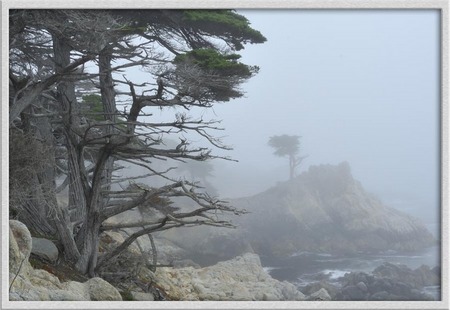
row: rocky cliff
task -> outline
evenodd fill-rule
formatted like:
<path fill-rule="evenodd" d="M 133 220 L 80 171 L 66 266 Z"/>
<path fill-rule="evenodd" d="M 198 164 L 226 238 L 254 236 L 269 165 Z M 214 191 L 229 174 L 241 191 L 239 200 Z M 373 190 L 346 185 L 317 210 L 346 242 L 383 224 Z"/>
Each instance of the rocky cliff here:
<path fill-rule="evenodd" d="M 253 251 L 259 254 L 274 256 L 285 256 L 301 251 L 340 253 L 369 253 L 389 251 L 413 251 L 432 245 L 435 240 L 429 231 L 415 218 L 385 205 L 378 199 L 365 191 L 362 185 L 352 177 L 349 164 L 345 162 L 338 165 L 326 165 L 314 166 L 293 180 L 281 183 L 263 192 L 251 197 L 236 199 L 230 201 L 236 208 L 249 210 L 250 214 L 233 218 L 233 222 L 238 226 L 238 230 L 201 228 L 187 229 L 181 233 L 172 231 L 163 236 L 182 246 L 186 245 L 195 252 L 191 258 L 203 260 L 205 264 L 215 262 L 213 258 L 204 260 L 205 256 L 216 256 L 216 260 L 228 259 L 241 253 Z"/>
<path fill-rule="evenodd" d="M 397 210 L 384 205 L 380 200 L 365 191 L 361 184 L 353 178 L 349 164 L 345 162 L 336 166 L 330 165 L 313 166 L 292 181 L 282 183 L 264 192 L 251 197 L 234 200 L 233 204 L 237 207 L 249 210 L 252 214 L 237 219 L 244 234 L 256 251 L 261 253 L 286 255 L 301 250 L 325 252 L 376 252 L 390 250 L 405 251 L 416 250 L 433 244 L 433 236 L 418 220 Z"/>

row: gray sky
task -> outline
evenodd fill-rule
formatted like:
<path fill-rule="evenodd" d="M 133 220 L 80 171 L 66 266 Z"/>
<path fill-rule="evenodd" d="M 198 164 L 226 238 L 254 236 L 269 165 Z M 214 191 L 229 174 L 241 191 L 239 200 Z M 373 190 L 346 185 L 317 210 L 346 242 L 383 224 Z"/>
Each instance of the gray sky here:
<path fill-rule="evenodd" d="M 238 11 L 249 19 L 253 27 L 261 31 L 268 39 L 267 43 L 249 46 L 242 52 L 243 62 L 260 66 L 260 73 L 243 86 L 247 98 L 215 106 L 214 111 L 223 121 L 226 137 L 224 141 L 234 146 L 234 151 L 227 154 L 239 160 L 238 164 L 220 163 L 225 169 L 217 169 L 219 183 L 231 184 L 223 189 L 223 193 L 230 196 L 253 194 L 288 178 L 287 159 L 275 157 L 266 142 L 271 135 L 285 134 L 302 136 L 302 153 L 308 155 L 302 169 L 314 164 L 335 164 L 345 160 L 350 163 L 354 175 L 369 191 L 419 200 L 429 208 L 437 209 L 438 200 L 439 162 L 439 18 L 437 10 L 266 10 Z"/>
<path fill-rule="evenodd" d="M 346 160 L 350 163 L 354 177 L 370 192 L 376 193 L 389 205 L 410 211 L 433 222 L 439 220 L 439 67 L 439 16 L 437 10 L 244 10 L 238 12 L 248 18 L 254 28 L 262 32 L 269 39 L 265 44 L 249 45 L 241 52 L 243 62 L 261 67 L 260 73 L 241 87 L 247 92 L 244 98 L 216 105 L 213 110 L 199 111 L 207 118 L 221 119 L 225 131 L 216 134 L 226 136 L 223 142 L 234 147 L 233 151 L 224 153 L 216 149 L 214 153 L 234 157 L 239 163 L 214 160 L 216 177 L 211 180 L 224 198 L 254 195 L 289 177 L 287 158 L 275 157 L 267 142 L 270 136 L 284 134 L 301 136 L 301 153 L 308 156 L 300 167 L 299 172 L 317 164 L 336 164 Z M 155 117 L 173 119 L 174 110 L 153 111 Z M 134 71 L 133 80 L 146 79 L 142 72 Z M 198 137 L 195 142 L 202 142 Z"/>

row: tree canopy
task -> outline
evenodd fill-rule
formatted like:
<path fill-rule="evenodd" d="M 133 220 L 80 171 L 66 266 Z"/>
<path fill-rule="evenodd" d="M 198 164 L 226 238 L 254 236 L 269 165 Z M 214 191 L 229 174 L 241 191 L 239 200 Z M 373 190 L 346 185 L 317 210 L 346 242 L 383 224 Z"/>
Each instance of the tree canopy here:
<path fill-rule="evenodd" d="M 290 179 L 293 179 L 295 175 L 295 171 L 296 167 L 300 164 L 305 157 L 299 157 L 298 154 L 300 150 L 300 136 L 293 135 L 289 135 L 283 134 L 285 135 L 274 136 L 270 137 L 268 143 L 269 146 L 275 149 L 274 154 L 281 157 L 288 156 L 289 160 L 290 174 Z"/>
<path fill-rule="evenodd" d="M 27 166 L 28 182 L 21 187 L 20 178 L 11 184 L 10 193 L 21 193 L 22 200 L 12 200 L 11 210 L 36 234 L 58 239 L 62 246 L 65 259 L 81 272 L 93 276 L 101 272 L 108 262 L 141 236 L 182 226 L 208 225 L 232 228 L 232 223 L 211 215 L 219 212 L 244 213 L 218 198 L 198 190 L 197 184 L 171 174 L 177 167 L 176 162 L 193 161 L 203 162 L 212 158 L 228 158 L 213 155 L 213 148 L 230 149 L 212 133 L 220 129 L 218 121 L 191 117 L 188 112 L 194 107 L 211 108 L 217 101 L 227 101 L 244 95 L 239 86 L 258 72 L 258 67 L 241 63 L 239 52 L 247 43 L 262 43 L 266 40 L 260 32 L 252 28 L 245 17 L 231 10 L 31 10 L 10 10 L 9 120 L 11 153 L 20 155 L 22 146 L 39 146 L 39 154 L 44 152 L 51 165 Z M 131 228 L 130 234 L 121 245 L 107 253 L 98 253 L 99 236 L 103 231 Z M 107 220 L 135 208 L 150 210 L 151 217 L 135 223 L 111 223 Z M 136 82 L 126 69 L 139 66 L 147 75 L 146 82 Z M 142 175 L 124 178 L 121 172 L 126 164 L 141 167 Z M 152 113 L 156 108 L 172 112 L 173 121 L 160 120 Z M 203 139 L 210 147 L 196 147 L 185 137 L 194 135 Z M 175 207 L 174 199 L 181 197 L 190 203 Z M 179 143 L 170 147 L 164 142 L 178 136 Z M 64 190 L 68 193 L 67 201 L 58 197 Z M 18 169 L 16 161 L 11 161 L 10 170 Z M 157 162 L 169 163 L 163 170 Z M 96 70 L 85 70 L 88 64 Z M 25 138 L 39 143 L 26 143 Z M 33 153 L 21 153 L 31 158 Z"/>

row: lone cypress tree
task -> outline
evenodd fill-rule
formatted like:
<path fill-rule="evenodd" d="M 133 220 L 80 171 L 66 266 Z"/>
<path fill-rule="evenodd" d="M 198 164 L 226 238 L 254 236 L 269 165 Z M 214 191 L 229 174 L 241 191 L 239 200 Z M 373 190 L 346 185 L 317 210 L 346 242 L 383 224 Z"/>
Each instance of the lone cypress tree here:
<path fill-rule="evenodd" d="M 295 175 L 295 168 L 302 162 L 305 157 L 298 156 L 300 145 L 300 136 L 279 135 L 281 136 L 273 136 L 269 138 L 268 145 L 275 149 L 274 154 L 281 157 L 288 156 L 289 160 L 290 175 L 290 179 L 293 179 Z"/>

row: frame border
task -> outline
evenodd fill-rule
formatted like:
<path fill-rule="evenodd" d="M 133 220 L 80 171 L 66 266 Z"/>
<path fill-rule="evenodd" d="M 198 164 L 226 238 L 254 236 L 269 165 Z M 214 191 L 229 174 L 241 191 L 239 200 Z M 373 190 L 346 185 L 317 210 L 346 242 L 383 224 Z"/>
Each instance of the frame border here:
<path fill-rule="evenodd" d="M 441 48 L 439 57 L 441 62 L 440 79 L 441 120 L 440 129 L 441 225 L 441 301 L 350 301 L 344 302 L 332 301 L 324 302 L 304 301 L 300 302 L 288 301 L 249 301 L 198 301 L 169 301 L 156 303 L 150 302 L 92 302 L 22 301 L 9 302 L 8 294 L 8 273 L 9 252 L 6 246 L 9 242 L 8 207 L 8 182 L 4 181 L 9 179 L 8 140 L 9 135 L 8 118 L 8 109 L 4 103 L 2 106 L 1 113 L 2 201 L 1 221 L 2 225 L 1 237 L 2 241 L 1 253 L 2 261 L 2 298 L 1 309 L 58 309 L 62 308 L 75 309 L 261 309 L 415 309 L 449 309 L 449 172 L 449 30 L 449 2 L 444 0 L 280 0 L 224 0 L 220 1 L 202 0 L 154 0 L 150 2 L 127 0 L 117 1 L 99 0 L 95 1 L 79 0 L 75 3 L 62 0 L 7 0 L 1 2 L 2 30 L 2 102 L 8 102 L 8 65 L 9 9 L 16 8 L 40 9 L 44 8 L 77 9 L 87 8 L 92 9 L 120 8 L 125 9 L 159 9 L 164 8 L 207 9 L 211 8 L 224 9 L 355 9 L 434 9 L 440 11 L 440 39 Z"/>

